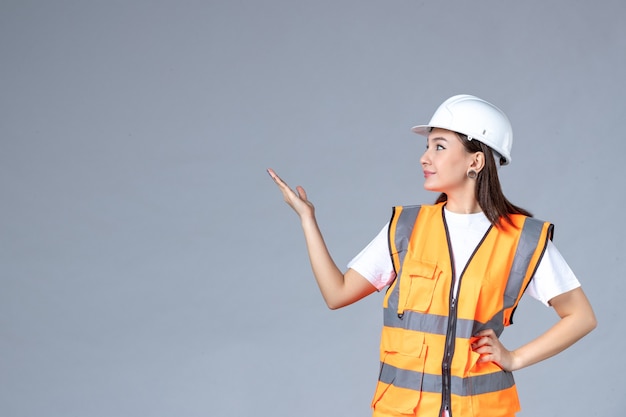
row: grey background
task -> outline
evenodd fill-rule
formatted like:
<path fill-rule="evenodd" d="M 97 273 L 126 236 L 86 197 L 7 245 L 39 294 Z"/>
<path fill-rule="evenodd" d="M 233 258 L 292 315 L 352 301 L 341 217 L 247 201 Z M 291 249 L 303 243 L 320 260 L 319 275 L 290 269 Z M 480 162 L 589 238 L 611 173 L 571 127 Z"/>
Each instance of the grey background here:
<path fill-rule="evenodd" d="M 624 108 L 626 61 L 626 4 L 622 1 L 339 1 L 4 1 L 0 1 L 0 416 L 367 416 L 377 376 L 382 293 L 339 311 L 327 311 L 311 275 L 299 224 L 264 171 L 271 166 L 292 185 L 305 185 L 335 261 L 343 267 L 386 223 L 392 205 L 431 202 L 435 196 L 422 190 L 419 160 L 425 141 L 410 132 L 411 125 L 427 121 L 438 104 L 450 95 L 470 92 L 498 104 L 511 118 L 515 134 L 512 164 L 500 172 L 507 197 L 556 225 L 555 242 L 577 274 L 597 312 L 600 326 L 588 337 L 559 356 L 516 373 L 525 416 L 602 416 L 623 414 L 626 366 L 623 359 L 625 268 Z M 505 343 L 512 348 L 533 338 L 557 320 L 553 311 L 529 299 L 518 308 L 516 324 L 505 333 Z"/>

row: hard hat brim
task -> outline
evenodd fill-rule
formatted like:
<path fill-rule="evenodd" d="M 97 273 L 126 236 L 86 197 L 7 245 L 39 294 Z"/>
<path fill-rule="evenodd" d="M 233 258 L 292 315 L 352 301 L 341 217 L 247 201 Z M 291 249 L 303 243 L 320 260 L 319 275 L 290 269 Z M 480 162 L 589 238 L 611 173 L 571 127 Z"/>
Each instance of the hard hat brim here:
<path fill-rule="evenodd" d="M 434 126 L 424 125 L 418 125 L 411 128 L 413 132 L 427 137 Z"/>

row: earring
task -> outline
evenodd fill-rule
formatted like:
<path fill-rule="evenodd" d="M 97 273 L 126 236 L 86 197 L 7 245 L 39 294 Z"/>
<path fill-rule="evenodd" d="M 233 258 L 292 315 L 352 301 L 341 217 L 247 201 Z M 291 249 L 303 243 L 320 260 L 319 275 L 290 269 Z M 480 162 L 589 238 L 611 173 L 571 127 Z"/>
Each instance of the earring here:
<path fill-rule="evenodd" d="M 472 169 L 467 172 L 467 177 L 471 179 L 476 179 L 478 175 L 478 173 L 474 170 Z"/>

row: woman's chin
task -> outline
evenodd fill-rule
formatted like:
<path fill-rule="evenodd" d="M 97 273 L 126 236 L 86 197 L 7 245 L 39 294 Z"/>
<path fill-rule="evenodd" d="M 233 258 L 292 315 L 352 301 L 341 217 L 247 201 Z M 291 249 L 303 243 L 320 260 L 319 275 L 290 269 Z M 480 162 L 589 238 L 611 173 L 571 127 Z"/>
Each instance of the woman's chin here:
<path fill-rule="evenodd" d="M 433 186 L 428 184 L 424 184 L 423 188 L 427 191 L 438 192 L 442 192 L 435 186 Z"/>

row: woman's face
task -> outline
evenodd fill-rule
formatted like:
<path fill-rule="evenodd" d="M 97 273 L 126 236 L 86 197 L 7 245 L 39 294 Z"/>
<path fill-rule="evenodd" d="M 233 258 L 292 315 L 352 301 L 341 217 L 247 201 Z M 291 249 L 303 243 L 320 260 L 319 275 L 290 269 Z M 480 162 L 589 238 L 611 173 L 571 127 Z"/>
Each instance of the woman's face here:
<path fill-rule="evenodd" d="M 466 151 L 460 139 L 457 134 L 451 131 L 443 129 L 435 128 L 430 133 L 427 139 L 427 148 L 420 160 L 424 173 L 424 189 L 431 191 L 442 192 L 448 194 L 458 190 L 467 190 L 468 182 L 467 173 L 473 160 L 473 154 Z"/>

